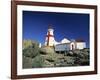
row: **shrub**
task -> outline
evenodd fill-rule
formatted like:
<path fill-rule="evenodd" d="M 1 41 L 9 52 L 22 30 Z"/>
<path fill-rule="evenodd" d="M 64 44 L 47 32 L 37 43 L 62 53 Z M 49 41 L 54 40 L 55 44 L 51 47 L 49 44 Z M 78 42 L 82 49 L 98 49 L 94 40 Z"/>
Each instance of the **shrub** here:
<path fill-rule="evenodd" d="M 32 42 L 29 47 L 28 45 L 27 47 L 23 49 L 23 55 L 27 57 L 33 58 L 39 54 L 39 46 L 37 42 Z M 27 45 L 27 42 L 26 43 Z"/>
<path fill-rule="evenodd" d="M 44 62 L 44 58 L 40 55 L 36 56 L 34 59 L 33 57 L 32 64 L 32 68 L 39 68 L 43 67 Z"/>

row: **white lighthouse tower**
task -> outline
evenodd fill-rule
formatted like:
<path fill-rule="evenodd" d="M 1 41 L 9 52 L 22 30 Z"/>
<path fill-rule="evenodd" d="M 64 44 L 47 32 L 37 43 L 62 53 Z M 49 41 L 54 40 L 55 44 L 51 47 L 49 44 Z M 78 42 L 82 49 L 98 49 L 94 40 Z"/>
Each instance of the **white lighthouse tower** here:
<path fill-rule="evenodd" d="M 45 43 L 45 46 L 54 46 L 55 43 L 54 34 L 53 35 L 54 30 L 50 24 L 47 32 Z"/>

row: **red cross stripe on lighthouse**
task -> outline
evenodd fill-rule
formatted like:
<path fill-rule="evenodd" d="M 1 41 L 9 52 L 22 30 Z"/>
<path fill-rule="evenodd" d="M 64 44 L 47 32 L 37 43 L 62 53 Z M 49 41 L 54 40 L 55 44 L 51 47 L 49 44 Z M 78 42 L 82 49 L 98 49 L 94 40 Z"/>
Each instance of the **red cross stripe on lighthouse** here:
<path fill-rule="evenodd" d="M 47 38 L 47 46 L 49 46 L 49 41 L 50 37 L 53 37 L 53 34 L 52 36 L 48 30 L 48 35 L 46 36 Z"/>

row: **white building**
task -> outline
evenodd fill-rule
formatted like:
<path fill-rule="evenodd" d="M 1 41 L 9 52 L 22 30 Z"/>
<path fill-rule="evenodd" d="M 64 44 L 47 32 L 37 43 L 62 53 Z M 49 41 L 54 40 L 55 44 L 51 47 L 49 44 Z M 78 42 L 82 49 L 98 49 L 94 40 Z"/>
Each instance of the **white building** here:
<path fill-rule="evenodd" d="M 70 43 L 71 41 L 66 38 L 65 38 L 60 42 L 63 43 Z"/>
<path fill-rule="evenodd" d="M 86 42 L 82 40 L 76 40 L 76 49 L 82 49 L 86 48 Z"/>
<path fill-rule="evenodd" d="M 69 50 L 82 49 L 86 48 L 86 42 L 82 40 L 70 40 L 66 38 L 62 39 L 61 42 L 59 42 L 55 41 L 54 34 L 53 35 L 54 29 L 50 28 L 52 27 L 50 25 L 49 28 L 47 32 L 45 43 L 45 46 L 54 46 L 56 51 L 62 51 Z"/>

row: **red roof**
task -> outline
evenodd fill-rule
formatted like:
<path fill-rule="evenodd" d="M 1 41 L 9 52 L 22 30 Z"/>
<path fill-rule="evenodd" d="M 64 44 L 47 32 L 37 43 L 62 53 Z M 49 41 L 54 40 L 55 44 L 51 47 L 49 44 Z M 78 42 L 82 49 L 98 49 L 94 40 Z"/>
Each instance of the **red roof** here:
<path fill-rule="evenodd" d="M 48 29 L 53 29 L 51 24 L 49 24 L 48 27 Z"/>
<path fill-rule="evenodd" d="M 78 39 L 74 41 L 78 42 L 85 42 L 85 41 L 81 39 Z"/>

